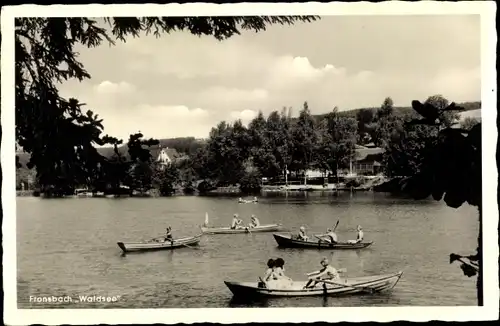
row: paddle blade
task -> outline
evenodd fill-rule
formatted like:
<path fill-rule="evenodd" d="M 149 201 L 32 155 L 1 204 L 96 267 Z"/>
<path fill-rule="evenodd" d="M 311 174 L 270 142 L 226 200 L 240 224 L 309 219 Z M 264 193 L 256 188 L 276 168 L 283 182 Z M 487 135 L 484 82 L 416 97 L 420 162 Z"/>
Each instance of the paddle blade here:
<path fill-rule="evenodd" d="M 208 226 L 209 221 L 208 212 L 206 212 L 204 225 L 207 226 Z"/>

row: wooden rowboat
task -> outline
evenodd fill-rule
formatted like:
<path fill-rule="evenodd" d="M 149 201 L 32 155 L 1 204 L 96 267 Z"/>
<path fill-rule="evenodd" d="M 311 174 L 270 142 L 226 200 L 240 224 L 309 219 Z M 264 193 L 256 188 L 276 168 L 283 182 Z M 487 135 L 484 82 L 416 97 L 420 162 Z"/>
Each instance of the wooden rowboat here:
<path fill-rule="evenodd" d="M 291 297 L 314 296 L 336 296 L 352 294 L 374 293 L 391 290 L 397 283 L 404 272 L 400 271 L 399 272 L 390 274 L 347 278 L 332 282 L 326 283 L 322 282 L 317 284 L 314 288 L 302 289 L 307 281 L 294 281 L 289 288 L 274 289 L 258 287 L 258 282 L 234 282 L 226 281 L 224 282 L 235 297 Z"/>
<path fill-rule="evenodd" d="M 334 249 L 338 250 L 349 249 L 361 249 L 366 248 L 372 244 L 373 242 L 350 243 L 344 242 L 333 244 L 329 243 L 325 241 L 312 241 L 310 240 L 306 241 L 295 239 L 290 235 L 280 234 L 273 234 L 276 241 L 280 247 L 295 248 L 301 248 L 324 249 Z"/>
<path fill-rule="evenodd" d="M 257 227 L 249 228 L 250 227 L 245 227 L 234 229 L 229 228 L 231 227 L 201 227 L 202 232 L 206 234 L 230 234 L 243 233 L 266 232 L 274 232 L 279 231 L 283 228 L 281 224 L 268 224 L 266 225 L 261 225 Z"/>
<path fill-rule="evenodd" d="M 139 242 L 126 242 L 128 243 L 121 242 L 117 242 L 118 246 L 121 248 L 123 252 L 147 251 L 160 250 L 164 250 L 181 248 L 199 244 L 202 234 L 198 235 L 193 237 L 188 237 L 176 239 L 172 241 L 164 241 L 164 237 L 154 238 L 150 240 Z"/>

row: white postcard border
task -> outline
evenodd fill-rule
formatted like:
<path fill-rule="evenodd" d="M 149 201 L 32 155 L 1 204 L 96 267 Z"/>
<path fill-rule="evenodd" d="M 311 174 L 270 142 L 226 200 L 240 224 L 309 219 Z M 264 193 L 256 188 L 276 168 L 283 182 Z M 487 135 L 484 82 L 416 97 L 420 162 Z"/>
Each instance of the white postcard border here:
<path fill-rule="evenodd" d="M 447 321 L 490 320 L 498 318 L 499 303 L 498 270 L 498 238 L 497 171 L 495 158 L 497 133 L 496 124 L 496 44 L 497 40 L 495 23 L 496 5 L 493 1 L 438 2 L 434 1 L 412 2 L 389 1 L 381 3 L 358 2 L 354 3 L 268 3 L 264 4 L 248 3 L 218 5 L 201 3 L 158 5 L 154 4 L 130 5 L 55 5 L 48 6 L 28 5 L 2 7 L 1 25 L 2 39 L 1 56 L 2 96 L 1 100 L 2 142 L 1 160 L 2 164 L 3 243 L 4 319 L 5 323 L 14 325 L 39 323 L 49 325 L 54 324 L 142 323 L 184 323 L 205 322 L 228 323 L 259 322 L 374 321 L 385 322 L 398 320 L 417 321 L 442 320 Z M 430 15 L 481 14 L 482 115 L 483 133 L 483 208 L 484 288 L 485 305 L 481 307 L 379 307 L 347 308 L 234 308 L 158 309 L 17 309 L 16 207 L 15 176 L 14 55 L 14 17 L 50 17 L 86 16 L 91 17 L 114 16 L 179 16 L 202 15 L 220 16 L 228 15 Z"/>

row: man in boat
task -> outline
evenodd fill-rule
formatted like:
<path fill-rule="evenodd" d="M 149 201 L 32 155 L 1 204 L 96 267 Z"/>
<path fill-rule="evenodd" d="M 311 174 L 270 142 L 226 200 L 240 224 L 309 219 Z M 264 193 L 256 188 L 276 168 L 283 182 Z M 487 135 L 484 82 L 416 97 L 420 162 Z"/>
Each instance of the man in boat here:
<path fill-rule="evenodd" d="M 242 228 L 241 223 L 242 225 L 242 220 L 238 218 L 238 215 L 236 214 L 234 214 L 231 226 L 231 230 L 232 229 Z"/>
<path fill-rule="evenodd" d="M 338 238 L 336 234 L 333 230 L 334 229 L 327 229 L 327 233 L 326 234 L 327 238 L 330 242 L 330 243 L 334 244 L 338 243 Z"/>
<path fill-rule="evenodd" d="M 362 242 L 364 238 L 364 234 L 360 225 L 358 225 L 357 228 L 357 236 L 356 240 L 348 240 L 348 243 L 354 244 Z"/>
<path fill-rule="evenodd" d="M 169 226 L 168 228 L 167 226 L 166 232 L 165 241 L 168 241 L 173 242 L 173 239 L 171 226 Z"/>
<path fill-rule="evenodd" d="M 249 225 L 250 228 L 255 228 L 260 226 L 260 221 L 254 216 L 256 215 L 252 215 L 251 217 L 251 221 Z"/>
<path fill-rule="evenodd" d="M 319 271 L 313 272 L 314 273 L 310 273 L 307 275 L 311 275 L 308 282 L 304 288 L 304 289 L 308 288 L 312 288 L 317 285 L 316 284 L 320 282 L 320 280 L 337 280 L 341 277 L 339 277 L 339 273 L 333 266 L 329 265 L 328 259 L 326 257 L 321 260 L 321 264 L 323 268 Z"/>
<path fill-rule="evenodd" d="M 299 230 L 299 232 L 297 238 L 299 240 L 306 241 L 310 238 L 306 235 L 306 231 L 304 226 L 301 226 Z"/>
<path fill-rule="evenodd" d="M 254 203 L 258 202 L 258 201 L 257 197 L 254 197 L 253 202 L 256 202 Z"/>

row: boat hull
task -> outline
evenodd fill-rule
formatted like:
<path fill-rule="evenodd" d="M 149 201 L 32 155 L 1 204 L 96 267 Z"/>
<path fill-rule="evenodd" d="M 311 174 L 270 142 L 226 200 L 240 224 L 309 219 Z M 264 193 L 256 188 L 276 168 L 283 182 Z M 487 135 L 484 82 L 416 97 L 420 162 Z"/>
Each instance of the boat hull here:
<path fill-rule="evenodd" d="M 350 278 L 338 281 L 343 285 L 321 283 L 315 287 L 310 289 L 302 289 L 307 281 L 294 282 L 290 288 L 282 289 L 275 289 L 259 288 L 256 282 L 234 282 L 226 281 L 224 282 L 235 297 L 295 297 L 318 296 L 336 296 L 358 294 L 376 293 L 391 290 L 397 283 L 404 272 L 401 271 L 396 273 L 390 274 Z"/>
<path fill-rule="evenodd" d="M 122 251 L 125 252 L 151 251 L 162 250 L 168 250 L 182 248 L 189 246 L 198 245 L 201 238 L 201 234 L 194 237 L 183 238 L 177 239 L 172 242 L 168 241 L 157 241 L 151 240 L 143 242 L 127 242 L 129 243 L 121 242 L 117 242 L 117 244 Z"/>
<path fill-rule="evenodd" d="M 334 244 L 328 243 L 324 241 L 307 241 L 292 239 L 290 235 L 274 234 L 273 235 L 276 241 L 280 247 L 293 248 L 300 248 L 323 249 L 346 250 L 361 249 L 369 247 L 373 242 L 365 242 L 350 244 L 352 243 L 340 243 Z"/>
<path fill-rule="evenodd" d="M 240 229 L 232 229 L 229 227 L 211 228 L 201 227 L 202 232 L 205 234 L 238 234 L 243 233 L 266 232 L 274 232 L 279 231 L 283 228 L 281 224 L 270 224 L 268 225 L 262 225 L 258 227 L 252 228 L 247 227 Z"/>

